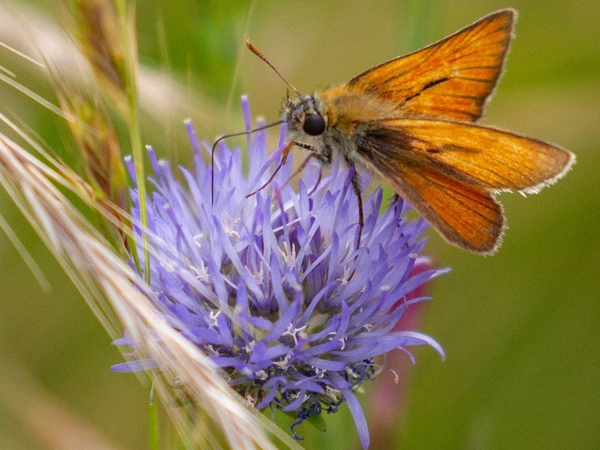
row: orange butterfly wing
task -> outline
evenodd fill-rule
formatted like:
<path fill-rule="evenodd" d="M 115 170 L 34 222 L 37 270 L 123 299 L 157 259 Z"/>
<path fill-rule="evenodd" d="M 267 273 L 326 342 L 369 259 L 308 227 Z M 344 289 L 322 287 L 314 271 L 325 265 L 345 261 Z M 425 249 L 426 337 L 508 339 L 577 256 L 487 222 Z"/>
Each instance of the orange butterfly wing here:
<path fill-rule="evenodd" d="M 476 121 L 481 115 L 487 98 L 493 90 L 498 80 L 511 37 L 516 14 L 513 10 L 507 9 L 491 14 L 450 36 L 409 55 L 399 57 L 375 67 L 352 79 L 346 86 L 360 94 L 369 94 L 392 101 L 408 116 L 421 117 L 426 116 L 465 121 Z"/>
<path fill-rule="evenodd" d="M 535 139 L 475 124 L 438 120 L 414 119 L 392 119 L 372 123 L 369 131 L 358 146 L 361 161 L 388 183 L 397 193 L 403 197 L 435 228 L 450 242 L 476 252 L 491 253 L 497 248 L 504 226 L 502 208 L 493 198 L 498 191 L 511 190 L 533 193 L 554 182 L 568 171 L 574 161 L 573 154 L 557 146 Z"/>
<path fill-rule="evenodd" d="M 430 167 L 415 167 L 405 164 L 396 171 L 401 175 L 390 182 L 393 188 L 415 208 L 423 218 L 449 242 L 458 246 L 478 253 L 491 254 L 495 252 L 501 241 L 501 236 L 505 227 L 503 209 L 501 205 L 489 193 L 477 186 L 460 182 Z"/>
<path fill-rule="evenodd" d="M 492 192 L 516 190 L 526 193 L 535 193 L 545 186 L 554 182 L 570 168 L 574 155 L 570 152 L 555 145 L 543 141 L 477 124 L 439 120 L 415 119 L 386 119 L 378 122 L 376 126 L 386 129 L 385 133 L 401 136 L 400 148 L 391 151 L 391 157 L 399 154 L 441 171 L 458 180 L 479 185 Z M 389 142 L 398 141 L 397 137 L 384 136 Z"/>

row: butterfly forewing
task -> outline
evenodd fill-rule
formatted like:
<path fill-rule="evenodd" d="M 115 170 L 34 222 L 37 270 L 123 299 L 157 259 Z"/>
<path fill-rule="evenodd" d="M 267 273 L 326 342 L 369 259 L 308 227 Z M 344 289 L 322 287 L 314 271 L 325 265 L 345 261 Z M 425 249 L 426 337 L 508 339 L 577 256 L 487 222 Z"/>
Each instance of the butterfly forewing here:
<path fill-rule="evenodd" d="M 464 121 L 475 121 L 481 116 L 486 99 L 494 89 L 502 69 L 502 65 L 511 38 L 515 14 L 514 10 L 503 10 L 487 16 L 454 34 L 417 52 L 397 58 L 375 67 L 354 78 L 348 83 L 348 87 L 359 93 L 374 95 L 395 102 L 402 111 L 404 116 L 421 117 L 427 116 Z"/>
<path fill-rule="evenodd" d="M 493 199 L 496 192 L 504 190 L 516 190 L 524 192 L 536 192 L 541 188 L 555 181 L 568 171 L 574 159 L 570 152 L 542 141 L 474 124 L 437 120 L 409 119 L 394 119 L 372 124 L 364 140 L 359 141 L 358 149 L 365 163 L 402 196 L 450 242 L 476 252 L 491 253 L 496 249 L 504 227 L 504 220 L 501 206 Z"/>
<path fill-rule="evenodd" d="M 573 159 L 573 154 L 559 147 L 539 140 L 492 128 L 469 123 L 460 123 L 438 120 L 408 119 L 382 120 L 377 126 L 387 134 L 384 139 L 398 144 L 387 148 L 387 158 L 392 160 L 396 157 L 411 158 L 423 165 L 430 166 L 458 180 L 476 184 L 491 191 L 514 190 L 526 192 L 535 192 L 546 185 L 551 184 L 569 169 Z M 370 133 L 375 140 L 382 133 Z M 396 133 L 396 138 L 388 136 Z"/>

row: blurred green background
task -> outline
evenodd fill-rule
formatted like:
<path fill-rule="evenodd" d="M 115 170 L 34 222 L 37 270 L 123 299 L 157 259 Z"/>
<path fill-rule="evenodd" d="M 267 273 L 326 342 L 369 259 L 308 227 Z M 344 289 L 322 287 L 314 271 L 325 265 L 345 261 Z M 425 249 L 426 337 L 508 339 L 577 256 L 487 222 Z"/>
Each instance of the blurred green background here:
<path fill-rule="evenodd" d="M 262 62 L 245 50 L 244 41 L 249 37 L 302 93 L 345 82 L 369 67 L 435 41 L 497 9 L 512 7 L 519 11 L 517 30 L 503 79 L 482 122 L 558 143 L 577 154 L 578 163 L 563 181 L 535 196 L 501 195 L 510 227 L 497 256 L 481 257 L 449 246 L 433 232 L 427 250 L 438 266 L 451 266 L 453 272 L 435 280 L 420 329 L 440 341 L 448 356 L 443 363 L 430 348 L 419 349 L 404 408 L 396 421 L 395 440 L 388 448 L 431 449 L 600 448 L 600 120 L 600 4 L 596 1 L 398 1 L 177 1 L 144 1 L 137 4 L 140 59 L 145 66 L 172 75 L 190 96 L 181 108 L 171 105 L 172 97 L 162 98 L 164 109 L 144 116 L 144 142 L 152 144 L 161 155 L 185 164 L 189 159 L 181 121 L 193 116 L 200 135 L 211 141 L 215 135 L 240 130 L 239 94 L 249 94 L 253 113 L 275 121 L 287 88 Z M 147 391 L 133 375 L 113 374 L 108 368 L 122 358 L 76 291 L 4 192 L 0 194 L 2 215 L 17 232 L 50 281 L 51 292 L 42 289 L 3 233 L 0 239 L 0 449 L 58 448 L 43 425 L 69 414 L 94 429 L 116 448 L 147 448 Z M 64 124 L 23 95 L 2 84 L 0 112 L 19 118 L 62 156 L 70 152 Z M 327 419 L 328 433 L 322 434 L 303 427 L 306 448 L 355 448 L 357 434 L 346 410 Z M 0 41 L 10 42 L 11 25 L 25 29 L 33 11 L 53 24 L 52 2 L 6 3 L 18 14 L 0 17 Z M 42 72 L 2 49 L 0 65 L 16 72 L 18 80 L 39 94 L 55 101 Z M 375 407 L 368 418 L 371 426 L 381 420 Z"/>

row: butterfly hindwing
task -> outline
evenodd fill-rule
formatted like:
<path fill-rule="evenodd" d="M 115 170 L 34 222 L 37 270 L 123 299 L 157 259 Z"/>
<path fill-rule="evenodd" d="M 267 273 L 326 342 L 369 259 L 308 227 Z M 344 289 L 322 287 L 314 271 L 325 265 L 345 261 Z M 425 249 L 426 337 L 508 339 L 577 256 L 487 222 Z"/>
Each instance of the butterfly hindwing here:
<path fill-rule="evenodd" d="M 475 185 L 461 182 L 441 171 L 410 160 L 402 160 L 377 166 L 374 170 L 401 196 L 449 242 L 478 253 L 493 253 L 496 249 L 505 226 L 502 206 L 494 200 L 493 194 Z M 389 177 L 393 172 L 393 178 Z"/>

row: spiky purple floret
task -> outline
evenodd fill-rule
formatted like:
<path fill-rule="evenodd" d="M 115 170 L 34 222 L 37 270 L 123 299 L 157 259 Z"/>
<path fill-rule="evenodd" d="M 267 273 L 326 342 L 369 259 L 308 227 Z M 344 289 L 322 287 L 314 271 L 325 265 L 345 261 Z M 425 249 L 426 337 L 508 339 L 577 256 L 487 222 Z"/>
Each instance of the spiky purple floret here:
<path fill-rule="evenodd" d="M 381 213 L 382 189 L 375 189 L 364 202 L 365 221 L 360 249 L 355 249 L 358 226 L 358 202 L 351 186 L 352 170 L 335 165 L 329 174 L 320 179 L 320 165 L 310 163 L 299 177 L 297 190 L 287 183 L 292 173 L 292 156 L 266 188 L 248 197 L 265 183 L 280 160 L 286 131 L 282 128 L 277 152 L 268 157 L 265 131 L 248 136 L 248 170 L 244 168 L 241 151 L 218 146 L 214 162 L 214 196 L 211 200 L 211 167 L 206 158 L 207 147 L 199 143 L 189 122 L 188 131 L 195 153 L 194 170 L 181 169 L 185 184 L 175 178 L 167 161 L 158 161 L 150 148 L 148 152 L 155 173 L 154 190 L 148 202 L 151 255 L 151 284 L 171 324 L 200 348 L 225 372 L 232 387 L 260 410 L 269 406 L 296 412 L 297 424 L 323 410 L 334 413 L 344 400 L 350 407 L 364 447 L 370 442 L 364 414 L 352 390 L 375 373 L 374 358 L 389 351 L 427 343 L 443 353 L 435 341 L 420 333 L 392 331 L 408 304 L 404 296 L 442 271 L 430 270 L 415 276 L 410 273 L 425 243 L 421 236 L 426 226 L 422 220 L 408 221 L 403 215 L 408 206 L 400 199 Z M 124 363 L 115 370 L 139 370 L 140 364 Z M 134 216 L 139 213 L 137 194 L 133 190 Z M 244 100 L 245 123 L 250 126 L 249 108 Z"/>

